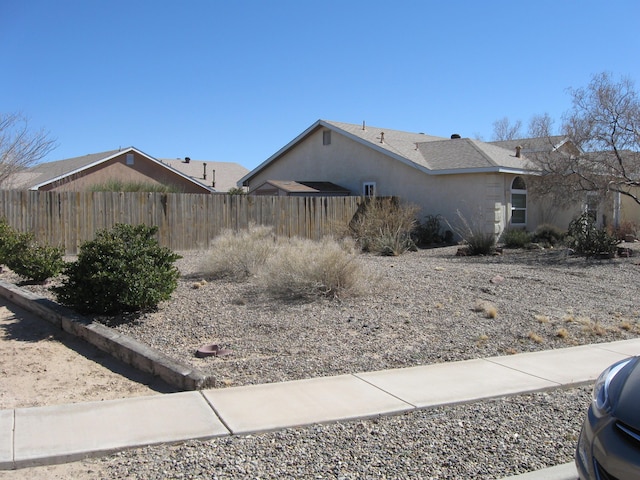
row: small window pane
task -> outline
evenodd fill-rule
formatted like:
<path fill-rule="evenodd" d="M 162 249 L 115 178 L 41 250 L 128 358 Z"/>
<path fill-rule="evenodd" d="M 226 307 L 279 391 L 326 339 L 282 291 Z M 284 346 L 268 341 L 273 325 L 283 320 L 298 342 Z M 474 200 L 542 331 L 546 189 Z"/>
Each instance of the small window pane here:
<path fill-rule="evenodd" d="M 516 177 L 513 181 L 512 185 L 512 189 L 517 190 L 526 190 L 526 185 L 522 177 Z"/>
<path fill-rule="evenodd" d="M 522 209 L 526 208 L 526 194 L 512 194 L 512 207 L 515 208 L 522 208 Z"/>
<path fill-rule="evenodd" d="M 330 145 L 331 143 L 331 131 L 327 130 L 328 131 L 323 131 L 323 145 Z"/>
<path fill-rule="evenodd" d="M 512 213 L 511 223 L 514 224 L 525 224 L 526 222 L 526 210 L 513 210 Z"/>

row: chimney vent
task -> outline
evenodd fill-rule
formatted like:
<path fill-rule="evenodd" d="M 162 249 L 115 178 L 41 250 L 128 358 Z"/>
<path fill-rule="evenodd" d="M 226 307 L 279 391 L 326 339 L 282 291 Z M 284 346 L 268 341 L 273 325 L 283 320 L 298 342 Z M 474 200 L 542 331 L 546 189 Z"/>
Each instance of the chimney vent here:
<path fill-rule="evenodd" d="M 190 163 L 190 157 L 185 157 L 184 162 L 184 163 L 188 163 L 186 164 Z"/>
<path fill-rule="evenodd" d="M 459 134 L 455 133 L 453 134 L 452 134 L 450 138 L 453 139 L 459 139 L 462 137 Z"/>
<path fill-rule="evenodd" d="M 384 132 L 381 132 L 380 135 L 380 143 L 384 143 Z"/>
<path fill-rule="evenodd" d="M 515 156 L 518 158 L 522 157 L 521 156 L 521 154 L 522 146 L 519 146 L 519 145 L 515 147 L 516 151 Z"/>

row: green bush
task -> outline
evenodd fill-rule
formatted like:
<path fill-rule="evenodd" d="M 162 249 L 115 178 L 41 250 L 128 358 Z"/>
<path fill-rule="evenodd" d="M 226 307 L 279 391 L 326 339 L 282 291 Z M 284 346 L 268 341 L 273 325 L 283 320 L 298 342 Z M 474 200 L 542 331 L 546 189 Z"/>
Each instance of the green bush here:
<path fill-rule="evenodd" d="M 524 230 L 520 229 L 506 229 L 503 233 L 501 237 L 501 242 L 504 244 L 505 248 L 523 248 L 527 246 L 531 241 L 531 237 L 529 233 Z"/>
<path fill-rule="evenodd" d="M 357 258 L 353 250 L 353 244 L 326 238 L 320 242 L 304 239 L 295 239 L 280 242 L 274 255 L 270 257 L 261 270 L 258 279 L 268 292 L 281 297 L 298 298 L 322 296 L 336 298 L 359 293 L 364 285 L 364 276 Z"/>
<path fill-rule="evenodd" d="M 425 247 L 443 242 L 441 219 L 440 215 L 428 215 L 423 222 L 417 222 L 413 232 L 413 237 L 416 244 Z"/>
<path fill-rule="evenodd" d="M 355 240 L 362 251 L 375 253 L 383 255 L 399 255 L 409 250 L 415 250 L 415 244 L 411 237 L 415 224 L 416 214 L 418 210 L 417 206 L 400 203 L 396 198 L 377 198 L 373 197 L 366 199 L 360 206 L 358 211 L 349 225 L 350 234 Z"/>
<path fill-rule="evenodd" d="M 204 274 L 217 278 L 226 278 L 236 281 L 242 281 L 256 274 L 261 267 L 274 252 L 276 245 L 276 238 L 271 227 L 250 225 L 248 229 L 236 233 L 230 230 L 224 232 L 215 238 L 211 243 L 207 258 L 204 263 Z"/>
<path fill-rule="evenodd" d="M 585 213 L 571 221 L 569 227 L 567 241 L 568 246 L 574 249 L 576 253 L 585 255 L 588 257 L 602 255 L 606 256 L 613 255 L 620 240 L 610 235 L 606 229 L 597 227 L 593 218 L 590 214 Z"/>
<path fill-rule="evenodd" d="M 538 226 L 532 237 L 532 242 L 538 243 L 549 246 L 554 246 L 560 244 L 564 240 L 565 234 L 562 230 L 557 227 L 553 225 L 547 224 L 543 224 Z"/>
<path fill-rule="evenodd" d="M 4 264 L 21 277 L 37 283 L 41 283 L 60 274 L 64 267 L 63 250 L 56 247 L 41 245 L 36 242 L 32 233 L 19 232 L 12 228 L 4 219 L 0 219 L 0 264 Z"/>
<path fill-rule="evenodd" d="M 181 257 L 169 249 L 160 246 L 154 236 L 158 228 L 139 225 L 116 224 L 112 229 L 98 232 L 95 240 L 86 242 L 81 246 L 77 260 L 67 265 L 65 272 L 67 277 L 60 286 L 51 288 L 58 301 L 83 313 L 112 314 L 137 311 L 156 307 L 160 301 L 167 300 L 176 287 L 179 272 L 173 263 Z"/>
<path fill-rule="evenodd" d="M 18 232 L 13 229 L 8 223 L 5 218 L 0 218 L 0 265 L 7 265 L 17 245 L 18 239 Z"/>

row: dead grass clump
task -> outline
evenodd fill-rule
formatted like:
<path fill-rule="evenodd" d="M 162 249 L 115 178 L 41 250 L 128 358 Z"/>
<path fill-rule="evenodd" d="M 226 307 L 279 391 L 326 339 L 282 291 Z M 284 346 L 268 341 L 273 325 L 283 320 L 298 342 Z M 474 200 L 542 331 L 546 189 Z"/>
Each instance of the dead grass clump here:
<path fill-rule="evenodd" d="M 497 308 L 489 302 L 485 301 L 478 301 L 475 306 L 473 310 L 476 312 L 480 312 L 484 314 L 486 318 L 490 318 L 493 319 L 497 318 L 498 312 Z"/>
<path fill-rule="evenodd" d="M 569 334 L 568 330 L 564 328 L 561 328 L 556 331 L 556 335 L 558 338 L 565 339 L 569 336 Z"/>
<path fill-rule="evenodd" d="M 546 315 L 535 315 L 534 318 L 541 324 L 546 324 L 550 322 L 550 318 Z"/>
<path fill-rule="evenodd" d="M 544 340 L 541 336 L 534 332 L 529 332 L 528 334 L 528 338 L 534 342 L 540 344 L 544 342 Z"/>
<path fill-rule="evenodd" d="M 318 242 L 310 240 L 296 239 L 280 242 L 276 251 L 265 263 L 257 278 L 259 283 L 264 286 L 267 291 L 278 296 L 298 298 L 318 296 L 324 296 L 336 298 L 351 295 L 356 295 L 363 292 L 367 281 L 351 242 L 345 241 L 340 242 L 328 238 Z"/>
<path fill-rule="evenodd" d="M 581 322 L 583 326 L 582 331 L 586 334 L 596 336 L 602 336 L 606 334 L 606 328 L 601 325 L 597 322 L 594 322 L 588 319 Z"/>
<path fill-rule="evenodd" d="M 215 278 L 226 278 L 236 281 L 242 281 L 256 274 L 274 252 L 277 241 L 271 227 L 250 225 L 248 229 L 239 232 L 225 231 L 211 242 L 203 273 Z"/>

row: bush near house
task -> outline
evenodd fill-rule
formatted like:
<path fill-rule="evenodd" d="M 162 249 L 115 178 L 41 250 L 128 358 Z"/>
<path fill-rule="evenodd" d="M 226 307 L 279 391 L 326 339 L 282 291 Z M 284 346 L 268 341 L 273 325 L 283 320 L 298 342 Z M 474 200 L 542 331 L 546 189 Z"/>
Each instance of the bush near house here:
<path fill-rule="evenodd" d="M 501 236 L 500 240 L 504 245 L 505 248 L 523 248 L 531 243 L 531 235 L 523 229 L 512 229 L 506 229 Z"/>
<path fill-rule="evenodd" d="M 617 246 L 621 241 L 610 235 L 605 228 L 598 228 L 592 216 L 585 212 L 570 223 L 566 240 L 567 245 L 575 250 L 579 254 L 585 255 L 587 258 L 595 256 L 610 256 L 615 254 Z"/>
<path fill-rule="evenodd" d="M 415 244 L 422 247 L 426 247 L 442 243 L 444 239 L 442 232 L 441 217 L 438 215 L 428 215 L 422 222 L 417 221 L 412 234 Z"/>
<path fill-rule="evenodd" d="M 81 246 L 77 260 L 66 265 L 65 272 L 67 277 L 60 286 L 51 288 L 59 302 L 83 313 L 112 314 L 137 311 L 156 307 L 160 301 L 169 299 L 172 292 L 176 289 L 179 272 L 173 263 L 181 257 L 167 248 L 160 246 L 154 236 L 158 228 L 139 225 L 116 224 L 111 230 L 99 231 L 95 240 L 86 242 Z"/>
<path fill-rule="evenodd" d="M 550 224 L 543 224 L 538 226 L 538 227 L 532 236 L 532 242 L 541 244 L 544 246 L 552 247 L 561 244 L 566 236 L 566 232 L 555 226 Z"/>
<path fill-rule="evenodd" d="M 349 232 L 363 252 L 376 253 L 382 255 L 395 256 L 417 248 L 411 236 L 416 224 L 416 217 L 419 207 L 409 204 L 404 204 L 394 197 L 373 197 L 365 199 L 349 226 Z"/>
<path fill-rule="evenodd" d="M 38 244 L 31 233 L 18 232 L 9 225 L 5 219 L 0 219 L 0 265 L 4 264 L 21 277 L 36 283 L 43 283 L 47 280 L 60 274 L 64 267 L 63 252 L 61 248 Z"/>

